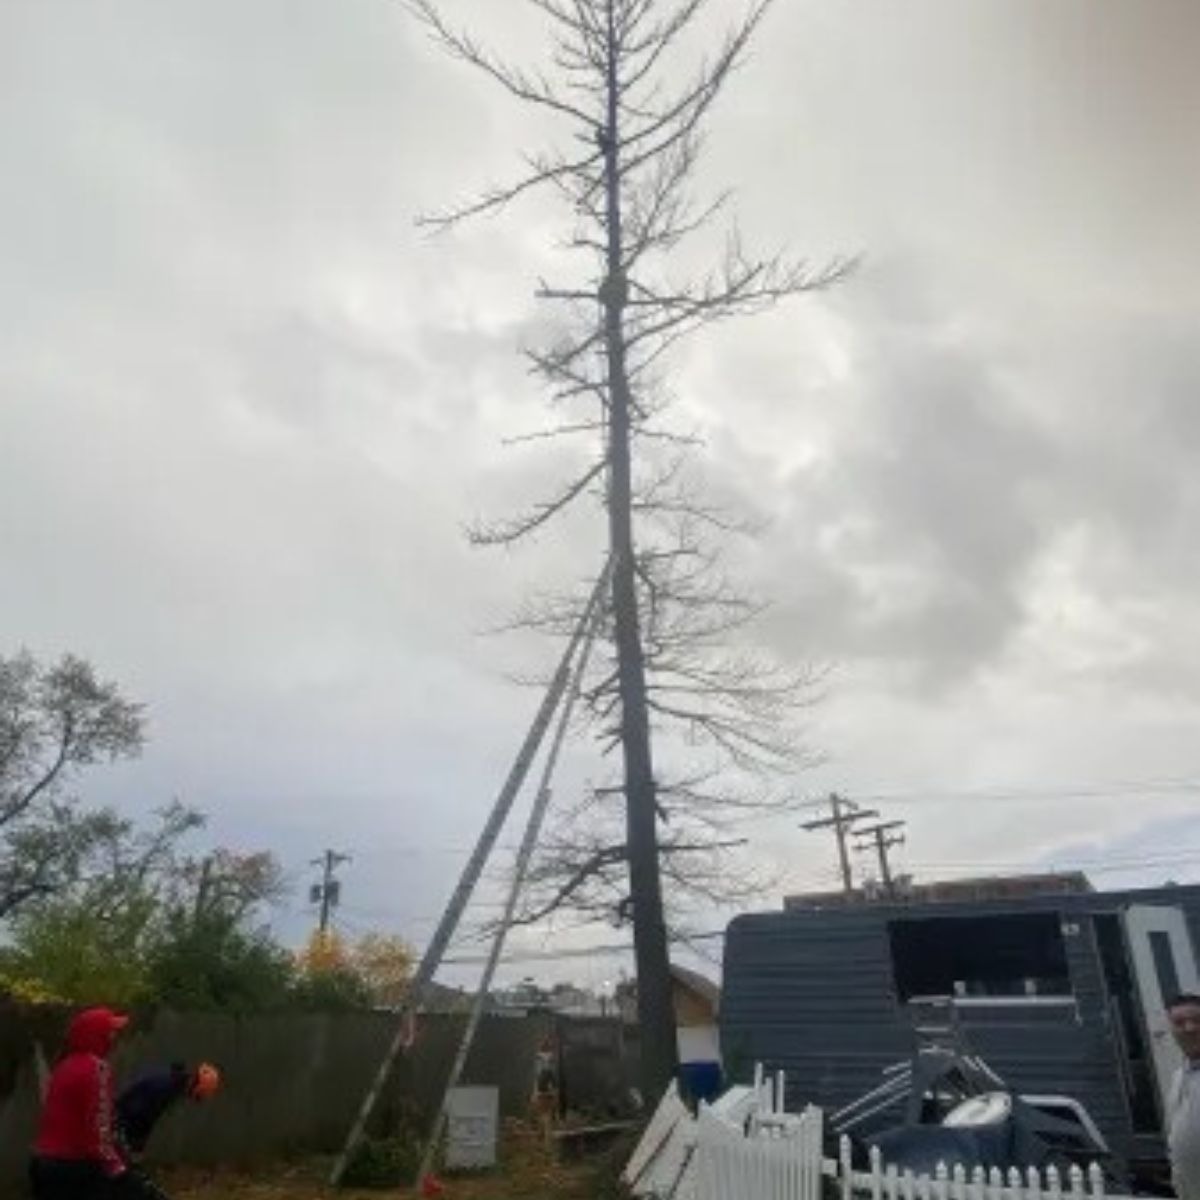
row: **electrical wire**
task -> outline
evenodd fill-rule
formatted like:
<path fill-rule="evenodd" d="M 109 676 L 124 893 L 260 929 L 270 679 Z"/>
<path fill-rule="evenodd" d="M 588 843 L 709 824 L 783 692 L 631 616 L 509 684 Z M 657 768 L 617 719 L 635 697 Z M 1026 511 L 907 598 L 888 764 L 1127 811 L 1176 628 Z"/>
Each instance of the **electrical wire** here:
<path fill-rule="evenodd" d="M 953 803 L 963 801 L 990 803 L 1031 802 L 1063 803 L 1084 800 L 1129 799 L 1131 795 L 1175 795 L 1200 794 L 1200 776 L 1121 780 L 1105 783 L 1067 783 L 1053 787 L 982 786 L 947 789 L 854 789 L 853 800 L 875 803 L 894 803 L 900 805 Z M 474 847 L 466 844 L 442 844 L 383 846 L 376 844 L 354 850 L 355 857 L 403 856 L 408 857 L 430 854 L 468 855 Z M 497 849 L 516 853 L 517 844 L 500 843 Z M 783 814 L 774 811 L 763 819 L 777 818 Z M 807 805 L 797 804 L 797 811 L 803 810 Z"/>

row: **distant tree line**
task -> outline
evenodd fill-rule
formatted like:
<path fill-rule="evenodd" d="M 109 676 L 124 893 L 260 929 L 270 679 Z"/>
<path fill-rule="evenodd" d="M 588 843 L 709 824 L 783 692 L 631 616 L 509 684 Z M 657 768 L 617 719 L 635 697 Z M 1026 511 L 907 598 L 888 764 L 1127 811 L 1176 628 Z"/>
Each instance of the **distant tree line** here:
<path fill-rule="evenodd" d="M 407 981 L 413 954 L 400 938 L 375 934 L 347 947 L 334 935 L 316 936 L 303 953 L 295 954 L 280 943 L 267 925 L 267 911 L 287 893 L 280 862 L 269 852 L 216 848 L 197 854 L 186 847 L 206 823 L 202 814 L 175 801 L 161 808 L 143 825 L 111 808 L 87 807 L 73 789 L 83 771 L 98 764 L 137 757 L 145 742 L 146 710 L 125 698 L 115 683 L 99 679 L 90 663 L 70 654 L 49 666 L 22 652 L 0 660 L 0 993 L 33 1002 L 160 1004 L 181 1009 L 351 1008 L 397 1003 Z"/>

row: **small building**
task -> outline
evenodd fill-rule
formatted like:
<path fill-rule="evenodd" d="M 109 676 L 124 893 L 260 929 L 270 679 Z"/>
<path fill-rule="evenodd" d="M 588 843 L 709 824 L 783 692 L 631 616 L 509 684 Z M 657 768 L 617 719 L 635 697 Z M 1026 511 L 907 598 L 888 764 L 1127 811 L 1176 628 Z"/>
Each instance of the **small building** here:
<path fill-rule="evenodd" d="M 729 1075 L 743 1082 L 756 1062 L 785 1071 L 790 1103 L 839 1107 L 876 1086 L 885 1067 L 908 1057 L 914 1046 L 913 1015 L 923 1000 L 951 996 L 966 1043 L 1021 1092 L 1070 1094 L 1086 1106 L 1116 1154 L 1132 1165 L 1162 1162 L 1164 1097 L 1180 1057 L 1169 1034 L 1163 1005 L 1173 992 L 1200 990 L 1194 945 L 1200 934 L 1200 885 L 1099 893 L 1059 877 L 1026 878 L 1019 886 L 935 885 L 904 898 L 848 903 L 789 900 L 784 911 L 737 917 L 727 930 L 720 1025 L 722 1054 Z"/>
<path fill-rule="evenodd" d="M 681 1062 L 720 1062 L 719 1020 L 721 989 L 717 984 L 695 971 L 673 964 L 671 968 L 674 1012 L 677 1031 L 678 1056 Z M 628 1024 L 637 1023 L 636 982 L 631 980 L 618 985 L 616 999 L 623 1020 Z"/>
<path fill-rule="evenodd" d="M 721 1062 L 718 1026 L 721 990 L 715 983 L 698 973 L 677 965 L 672 965 L 673 993 L 677 1033 L 678 1056 L 681 1063 Z"/>
<path fill-rule="evenodd" d="M 539 985 L 533 980 L 528 978 L 511 987 L 495 991 L 489 997 L 490 1011 L 522 1014 L 547 1012 L 562 1016 L 589 1017 L 601 1017 L 607 1015 L 607 1005 L 603 996 L 570 983 L 558 983 L 548 988 Z"/>

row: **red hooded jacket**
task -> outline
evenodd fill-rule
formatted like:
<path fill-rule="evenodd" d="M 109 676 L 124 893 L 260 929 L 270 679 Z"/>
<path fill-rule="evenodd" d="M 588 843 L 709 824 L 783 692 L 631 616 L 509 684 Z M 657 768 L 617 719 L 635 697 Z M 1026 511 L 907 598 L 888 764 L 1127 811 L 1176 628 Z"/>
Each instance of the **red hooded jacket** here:
<path fill-rule="evenodd" d="M 110 1066 L 107 1060 L 117 1033 L 128 1021 L 105 1007 L 85 1010 L 75 1017 L 68 1030 L 66 1052 L 51 1073 L 33 1153 L 44 1158 L 94 1161 L 109 1175 L 121 1174 L 125 1167 L 114 1145 L 114 1105 Z"/>

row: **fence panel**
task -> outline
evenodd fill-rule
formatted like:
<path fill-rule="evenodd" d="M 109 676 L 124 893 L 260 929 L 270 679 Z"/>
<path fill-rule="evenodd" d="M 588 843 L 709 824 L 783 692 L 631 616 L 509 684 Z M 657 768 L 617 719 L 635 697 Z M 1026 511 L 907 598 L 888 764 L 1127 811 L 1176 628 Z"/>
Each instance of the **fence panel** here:
<path fill-rule="evenodd" d="M 702 1107 L 696 1122 L 694 1196 L 698 1200 L 820 1200 L 821 1175 L 823 1164 L 821 1141 L 821 1113 L 814 1109 L 799 1115 L 783 1114 L 777 1110 L 777 1095 L 762 1123 L 748 1136 Z M 765 1088 L 757 1093 L 766 1100 Z"/>
<path fill-rule="evenodd" d="M 784 1110 L 784 1076 L 767 1077 L 760 1066 L 750 1087 L 735 1089 L 711 1107 L 703 1104 L 693 1120 L 673 1094 L 664 1101 L 665 1112 L 658 1113 L 630 1167 L 641 1165 L 644 1171 L 625 1171 L 636 1194 L 662 1200 L 824 1200 L 823 1185 L 827 1177 L 840 1200 L 1134 1200 L 1124 1196 L 1107 1196 L 1102 1168 L 1094 1163 L 1085 1171 L 1075 1165 L 1064 1176 L 1056 1168 L 1000 1171 L 940 1164 L 933 1174 L 919 1174 L 884 1163 L 878 1147 L 870 1150 L 868 1170 L 855 1170 L 850 1138 L 839 1138 L 838 1158 L 825 1160 L 823 1142 L 824 1114 L 812 1106 L 798 1115 Z"/>
<path fill-rule="evenodd" d="M 843 1200 L 1134 1200 L 1107 1194 L 1102 1169 L 1094 1164 L 1085 1171 L 1077 1167 L 1064 1174 L 1052 1166 L 1044 1172 L 990 1169 L 939 1166 L 932 1176 L 884 1164 L 878 1150 L 872 1150 L 869 1170 L 853 1170 L 849 1141 L 843 1140 L 839 1160 L 823 1159 L 820 1112 L 769 1115 L 753 1122 L 748 1136 L 706 1110 L 702 1110 L 696 1124 L 694 1200 L 822 1200 L 822 1178 L 829 1177 Z"/>
<path fill-rule="evenodd" d="M 1133 1200 L 1132 1196 L 1112 1196 L 1107 1193 L 1104 1173 L 1099 1164 L 1093 1163 L 1085 1170 L 1076 1165 L 1064 1174 L 1052 1165 L 1043 1172 L 1031 1167 L 1023 1171 L 1012 1167 L 1006 1174 L 998 1169 L 976 1168 L 970 1172 L 960 1165 L 950 1168 L 941 1164 L 933 1174 L 914 1175 L 911 1171 L 898 1172 L 894 1167 L 884 1165 L 877 1149 L 871 1149 L 869 1170 L 856 1172 L 852 1165 L 852 1146 L 848 1137 L 840 1139 L 838 1159 L 824 1161 L 824 1174 L 837 1182 L 842 1200 Z"/>

